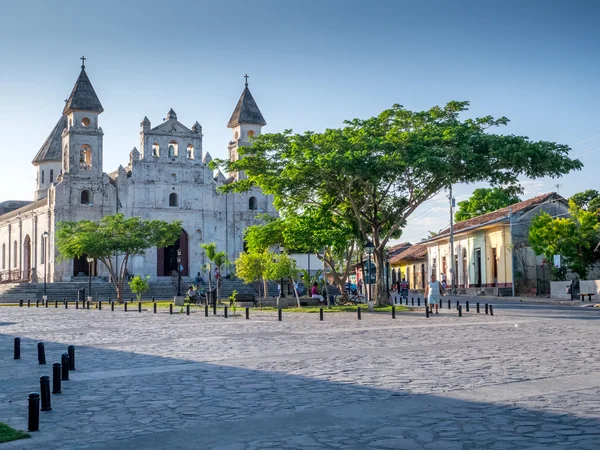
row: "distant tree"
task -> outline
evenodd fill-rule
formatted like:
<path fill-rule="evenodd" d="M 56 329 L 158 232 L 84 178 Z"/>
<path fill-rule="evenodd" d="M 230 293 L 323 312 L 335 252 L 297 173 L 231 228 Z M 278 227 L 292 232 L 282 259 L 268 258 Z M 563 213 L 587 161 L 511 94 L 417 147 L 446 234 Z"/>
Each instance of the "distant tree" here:
<path fill-rule="evenodd" d="M 537 254 L 543 254 L 547 261 L 553 261 L 554 255 L 560 255 L 564 268 L 578 274 L 581 279 L 585 279 L 589 271 L 598 261 L 598 256 L 595 249 L 600 239 L 600 224 L 598 215 L 594 212 L 588 211 L 579 207 L 571 200 L 569 209 L 570 217 L 560 217 L 554 218 L 545 212 L 538 215 L 532 221 L 529 232 L 529 242 Z M 564 271 L 554 269 L 555 278 L 564 278 Z"/>
<path fill-rule="evenodd" d="M 229 262 L 226 252 L 218 252 L 217 249 L 216 243 L 204 243 L 199 245 L 205 250 L 205 255 L 209 261 L 206 265 L 209 275 L 209 291 L 212 291 L 212 270 L 213 266 L 218 269 L 219 277 L 216 281 L 217 287 L 217 299 L 220 298 L 220 294 L 222 271 L 223 266 L 227 265 Z"/>
<path fill-rule="evenodd" d="M 239 257 L 235 260 L 236 274 L 244 283 L 249 284 L 257 282 L 263 286 L 264 297 L 266 298 L 268 294 L 267 275 L 268 265 L 270 264 L 271 254 L 268 250 L 259 251 L 255 250 L 248 250 L 250 251 L 240 253 Z M 260 288 L 259 290 L 259 297 L 260 295 Z"/>
<path fill-rule="evenodd" d="M 60 253 L 60 259 L 78 258 L 84 255 L 97 259 L 107 268 L 116 290 L 117 300 L 120 304 L 123 300 L 123 287 L 126 280 L 125 273 L 129 259 L 136 255 L 144 255 L 147 249 L 155 247 L 161 248 L 174 244 L 181 232 L 181 221 L 170 223 L 159 220 L 144 220 L 137 217 L 125 218 L 123 214 L 118 214 L 103 217 L 99 222 L 87 220 L 76 222 L 58 222 L 56 245 Z M 116 253 L 120 258 L 120 264 L 117 264 Z"/>
<path fill-rule="evenodd" d="M 455 214 L 455 221 L 459 222 L 465 220 L 475 217 L 506 207 L 521 201 L 517 194 L 522 194 L 522 189 L 519 187 L 496 187 L 494 188 L 483 188 L 475 189 L 469 199 L 458 203 L 459 209 Z"/>
<path fill-rule="evenodd" d="M 138 301 L 141 301 L 143 294 L 149 290 L 149 285 L 148 281 L 150 276 L 143 278 L 139 275 L 135 275 L 128 283 L 132 292 L 136 295 Z"/>
<path fill-rule="evenodd" d="M 570 199 L 573 203 L 580 208 L 590 211 L 596 211 L 600 210 L 600 193 L 596 190 L 590 190 L 592 189 L 578 193 L 574 194 Z"/>

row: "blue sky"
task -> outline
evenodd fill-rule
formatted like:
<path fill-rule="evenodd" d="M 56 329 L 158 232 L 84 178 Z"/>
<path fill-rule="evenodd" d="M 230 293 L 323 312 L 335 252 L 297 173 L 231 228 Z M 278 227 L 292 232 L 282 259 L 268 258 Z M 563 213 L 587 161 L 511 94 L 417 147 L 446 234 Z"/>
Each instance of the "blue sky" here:
<path fill-rule="evenodd" d="M 30 162 L 57 120 L 78 75 L 81 55 L 87 56 L 86 69 L 106 111 L 99 117 L 104 131 L 104 171 L 109 172 L 127 163 L 129 150 L 139 145 L 139 124 L 145 115 L 157 126 L 171 107 L 177 112 L 179 120 L 190 127 L 197 119 L 203 126 L 205 151 L 224 158 L 231 131 L 225 127 L 243 88 L 243 74 L 249 73 L 251 90 L 268 123 L 265 132 L 319 130 L 341 126 L 344 119 L 370 117 L 397 102 L 411 109 L 423 109 L 452 100 L 471 100 L 471 115 L 508 116 L 512 123 L 500 131 L 568 144 L 586 167 L 559 180 L 525 181 L 526 197 L 556 189 L 560 183 L 560 193 L 567 196 L 587 188 L 600 188 L 595 168 L 600 166 L 600 26 L 600 4 L 593 1 L 428 1 L 282 0 L 174 1 L 137 1 L 57 2 L 21 0 L 4 4 L 0 22 L 0 131 L 5 155 L 1 169 L 0 200 L 33 198 L 36 172 Z M 446 204 L 441 195 L 418 210 L 408 225 L 403 240 L 418 241 L 429 230 L 439 230 L 449 222 Z M 466 199 L 476 186 L 456 186 L 456 200 Z"/>

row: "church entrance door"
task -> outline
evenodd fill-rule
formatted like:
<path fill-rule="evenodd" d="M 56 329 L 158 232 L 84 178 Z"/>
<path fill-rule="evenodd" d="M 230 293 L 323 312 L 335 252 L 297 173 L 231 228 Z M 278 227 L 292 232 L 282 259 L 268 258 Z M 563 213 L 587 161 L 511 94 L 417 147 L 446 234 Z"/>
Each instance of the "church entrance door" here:
<path fill-rule="evenodd" d="M 73 259 L 73 277 L 82 276 L 89 276 L 89 264 L 87 261 L 87 255 L 83 254 L 78 258 Z M 95 259 L 92 265 L 92 271 L 91 276 L 97 276 L 97 262 Z"/>
<path fill-rule="evenodd" d="M 188 246 L 189 242 L 188 236 L 184 229 L 182 230 L 180 236 L 174 244 L 164 248 L 157 249 L 157 276 L 170 276 L 174 273 L 177 274 L 177 250 L 181 248 L 181 263 L 182 267 L 181 276 L 189 276 L 189 250 Z"/>
<path fill-rule="evenodd" d="M 30 235 L 26 235 L 24 240 L 23 249 L 23 262 L 22 275 L 22 279 L 29 280 L 31 275 L 31 240 L 29 236 Z"/>

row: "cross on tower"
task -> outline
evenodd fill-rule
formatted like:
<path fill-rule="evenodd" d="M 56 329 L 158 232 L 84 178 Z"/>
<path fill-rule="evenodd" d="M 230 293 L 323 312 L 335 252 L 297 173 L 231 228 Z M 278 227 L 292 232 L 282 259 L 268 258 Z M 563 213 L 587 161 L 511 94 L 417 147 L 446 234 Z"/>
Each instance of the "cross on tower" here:
<path fill-rule="evenodd" d="M 85 69 L 85 61 L 86 59 L 83 55 L 80 59 L 82 60 L 82 64 L 81 68 L 84 69 Z"/>
<path fill-rule="evenodd" d="M 246 74 L 244 75 L 245 81 L 245 85 L 247 88 L 248 84 L 248 80 L 249 76 Z"/>

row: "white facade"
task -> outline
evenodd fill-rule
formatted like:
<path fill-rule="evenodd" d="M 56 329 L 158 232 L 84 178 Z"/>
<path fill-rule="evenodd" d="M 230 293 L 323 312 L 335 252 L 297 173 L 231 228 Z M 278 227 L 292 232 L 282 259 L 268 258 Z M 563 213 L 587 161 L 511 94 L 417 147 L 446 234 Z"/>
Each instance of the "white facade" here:
<path fill-rule="evenodd" d="M 190 129 L 178 121 L 173 109 L 161 124 L 154 128 L 146 117 L 141 123 L 139 152 L 135 147 L 130 153 L 128 163 L 108 175 L 103 169 L 103 134 L 99 117 L 103 109 L 83 68 L 61 118 L 34 161 L 38 174 L 33 203 L 0 216 L 0 274 L 2 279 L 42 281 L 46 272 L 48 281 L 68 281 L 77 276 L 88 276 L 88 264 L 85 259 L 60 261 L 54 245 L 56 226 L 60 221 L 99 220 L 104 216 L 120 213 L 145 219 L 180 220 L 184 230 L 177 244 L 166 249 L 149 249 L 143 257 L 134 257 L 128 264 L 129 273 L 147 275 L 154 279 L 168 276 L 177 266 L 175 256 L 178 245 L 182 251 L 183 275 L 193 276 L 198 272 L 206 274 L 202 268 L 206 262 L 199 244 L 215 242 L 219 251 L 226 251 L 233 262 L 244 248 L 243 233 L 246 227 L 257 223 L 255 218 L 258 213 L 276 214 L 270 197 L 264 195 L 256 188 L 246 193 L 223 194 L 216 191 L 219 186 L 234 181 L 208 167 L 211 157 L 202 147 L 202 128 L 197 121 Z M 228 147 L 232 158 L 237 158 L 237 147 L 248 143 L 248 130 L 256 136 L 260 134 L 264 119 L 257 124 L 244 122 L 244 95 L 248 90 L 247 86 L 230 123 L 233 138 Z M 104 267 L 93 265 L 92 275 L 109 277 Z M 48 238 L 45 258 L 43 236 L 46 231 Z"/>

